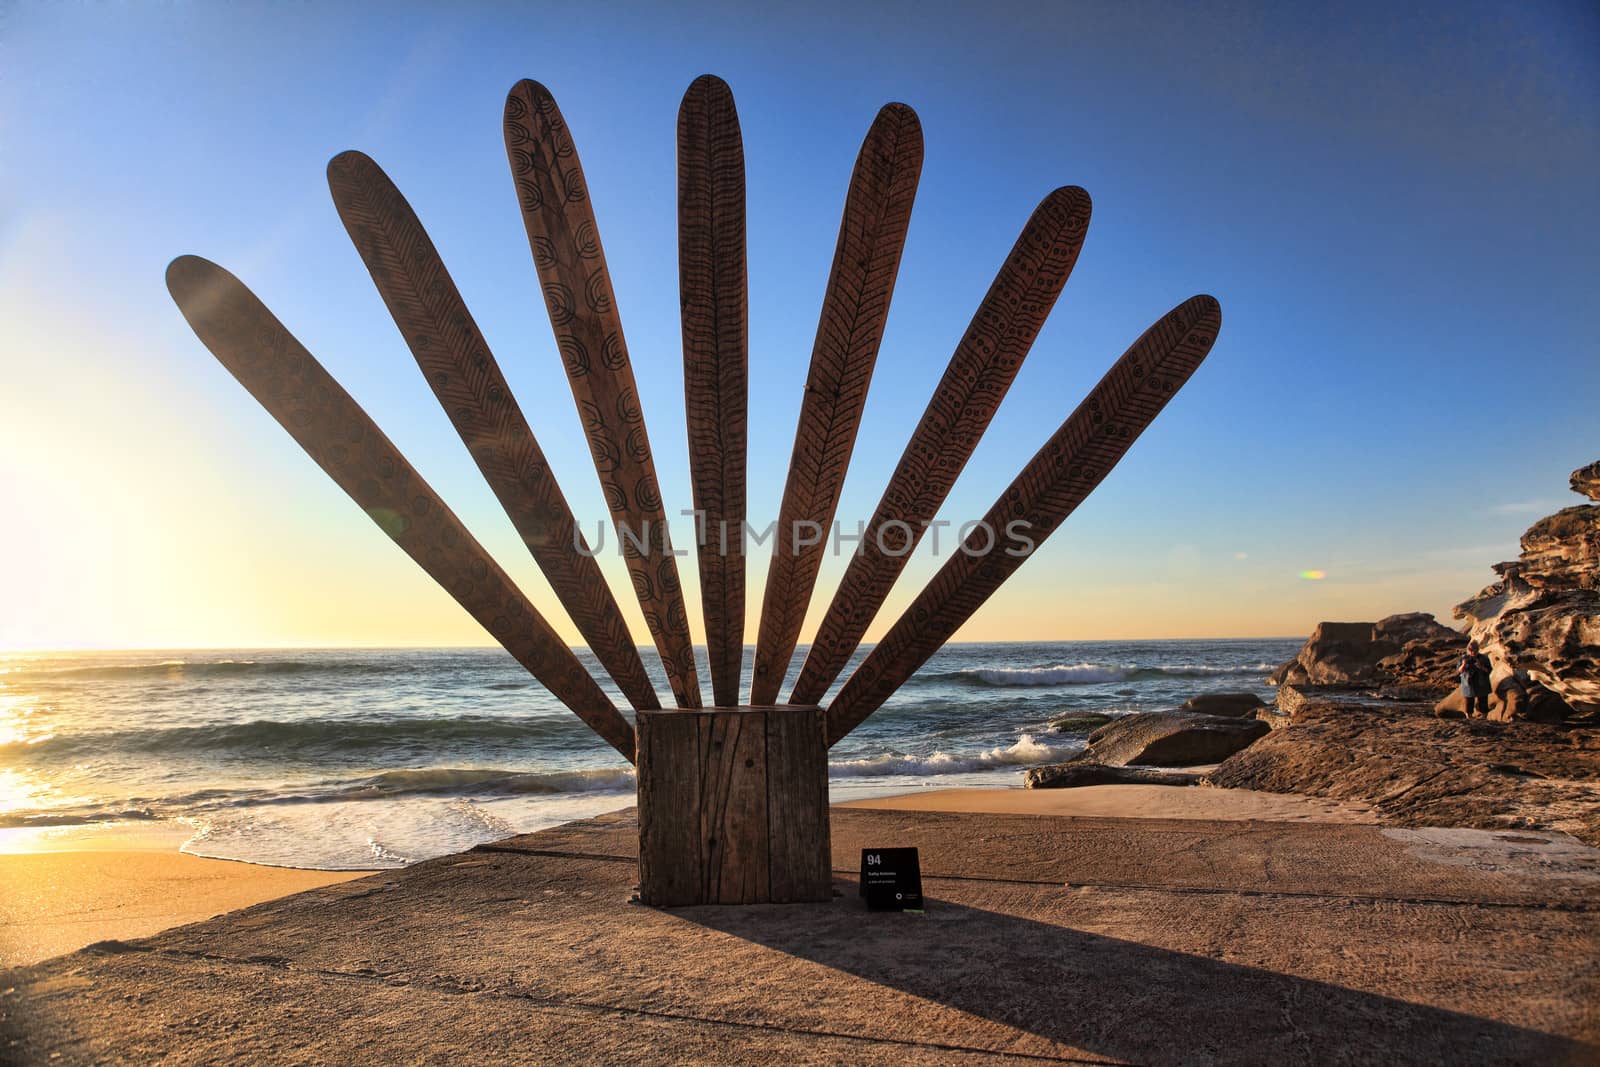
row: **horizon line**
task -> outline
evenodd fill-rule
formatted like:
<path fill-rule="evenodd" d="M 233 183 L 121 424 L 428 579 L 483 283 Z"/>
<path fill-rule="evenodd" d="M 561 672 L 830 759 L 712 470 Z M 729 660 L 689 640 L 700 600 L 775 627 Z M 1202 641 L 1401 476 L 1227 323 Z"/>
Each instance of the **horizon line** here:
<path fill-rule="evenodd" d="M 0 657 L 31 655 L 107 653 L 117 652 L 128 653 L 254 651 L 435 651 L 505 649 L 497 643 L 476 644 L 399 645 L 369 644 L 200 645 L 147 647 L 88 646 L 72 648 L 0 648 Z M 1236 635 L 1225 637 L 1112 637 L 1090 638 L 1046 638 L 1027 640 L 949 641 L 942 647 L 988 645 L 1075 644 L 1122 642 L 1257 641 L 1305 640 L 1309 635 Z M 590 651 L 586 643 L 566 646 L 575 651 Z M 652 643 L 640 643 L 635 646 L 646 651 L 655 648 Z M 860 648 L 874 647 L 878 642 L 862 641 Z M 811 643 L 802 642 L 795 648 L 809 648 Z M 744 649 L 754 651 L 755 644 L 745 644 Z M 696 642 L 692 647 L 703 650 L 706 646 Z"/>

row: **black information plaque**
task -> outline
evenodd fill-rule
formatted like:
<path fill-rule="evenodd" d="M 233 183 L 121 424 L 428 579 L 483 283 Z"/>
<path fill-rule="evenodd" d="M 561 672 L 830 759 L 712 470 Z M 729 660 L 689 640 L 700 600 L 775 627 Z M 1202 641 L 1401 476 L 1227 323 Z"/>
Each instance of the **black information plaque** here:
<path fill-rule="evenodd" d="M 908 848 L 862 849 L 859 890 L 870 910 L 923 911 L 923 906 L 918 849 Z"/>

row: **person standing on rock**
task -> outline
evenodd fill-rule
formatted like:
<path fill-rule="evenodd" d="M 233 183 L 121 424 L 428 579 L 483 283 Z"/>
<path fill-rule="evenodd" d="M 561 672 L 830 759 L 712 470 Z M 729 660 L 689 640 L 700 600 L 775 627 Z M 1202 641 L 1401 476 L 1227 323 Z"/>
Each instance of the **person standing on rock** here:
<path fill-rule="evenodd" d="M 1474 640 L 1469 642 L 1466 652 L 1463 656 L 1458 667 L 1461 690 L 1466 700 L 1467 714 L 1471 716 L 1480 714 L 1487 718 L 1489 711 L 1489 703 L 1491 668 L 1489 659 L 1480 652 L 1478 642 Z"/>

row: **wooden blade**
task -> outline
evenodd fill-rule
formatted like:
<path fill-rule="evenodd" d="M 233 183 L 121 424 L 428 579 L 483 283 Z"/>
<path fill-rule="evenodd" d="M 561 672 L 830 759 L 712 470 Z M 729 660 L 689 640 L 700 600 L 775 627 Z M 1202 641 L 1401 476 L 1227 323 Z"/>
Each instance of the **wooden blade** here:
<path fill-rule="evenodd" d="M 1157 322 L 1125 353 L 1003 493 L 962 547 L 945 565 L 856 670 L 828 709 L 828 744 L 834 744 L 885 702 L 988 598 L 1105 477 L 1203 360 L 1220 330 L 1220 307 L 1211 296 L 1198 296 L 1184 302 Z"/>
<path fill-rule="evenodd" d="M 764 594 L 750 696 L 751 705 L 775 704 L 807 610 L 851 455 L 891 299 L 923 159 L 922 133 L 916 114 L 904 104 L 890 104 L 881 109 L 865 139 L 853 171 L 811 361 Z"/>
<path fill-rule="evenodd" d="M 410 556 L 498 640 L 537 679 L 631 762 L 635 755 L 634 730 L 551 627 L 357 403 L 238 279 L 222 268 L 197 256 L 175 259 L 166 272 L 169 291 L 200 340 L 341 488 Z"/>
<path fill-rule="evenodd" d="M 419 367 L 528 549 L 592 651 L 636 710 L 661 707 L 619 608 L 539 446 L 496 361 L 435 248 L 407 201 L 378 165 L 362 153 L 351 151 L 335 157 L 328 166 L 328 181 L 338 212 Z"/>
<path fill-rule="evenodd" d="M 695 80 L 684 96 L 677 120 L 680 293 L 689 453 L 697 527 L 698 563 L 714 704 L 724 708 L 738 705 L 743 656 L 745 604 L 745 563 L 742 537 L 746 515 L 747 409 L 747 304 L 745 182 L 742 136 L 731 92 L 722 80 L 708 75 Z"/>
<path fill-rule="evenodd" d="M 1091 208 L 1089 195 L 1079 187 L 1064 187 L 1051 192 L 1033 212 L 956 349 L 906 449 L 824 617 L 789 700 L 793 704 L 817 705 L 847 662 L 987 428 L 1070 275 L 1086 234 Z"/>
<path fill-rule="evenodd" d="M 679 707 L 699 708 L 701 699 L 687 617 L 642 411 L 600 238 L 574 142 L 552 95 L 538 82 L 523 80 L 507 97 L 504 118 L 505 141 L 522 213 L 552 326 L 635 590 Z"/>

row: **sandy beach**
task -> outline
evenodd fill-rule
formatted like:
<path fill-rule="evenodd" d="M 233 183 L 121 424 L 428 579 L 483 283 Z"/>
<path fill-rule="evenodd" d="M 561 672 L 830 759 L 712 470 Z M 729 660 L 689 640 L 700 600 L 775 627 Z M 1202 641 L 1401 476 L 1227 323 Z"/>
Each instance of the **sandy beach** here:
<path fill-rule="evenodd" d="M 67 953 L 99 941 L 135 939 L 293 893 L 363 876 L 367 873 L 302 870 L 196 857 L 177 851 L 191 832 L 183 826 L 111 824 L 106 826 L 0 830 L 0 967 L 20 966 Z"/>

